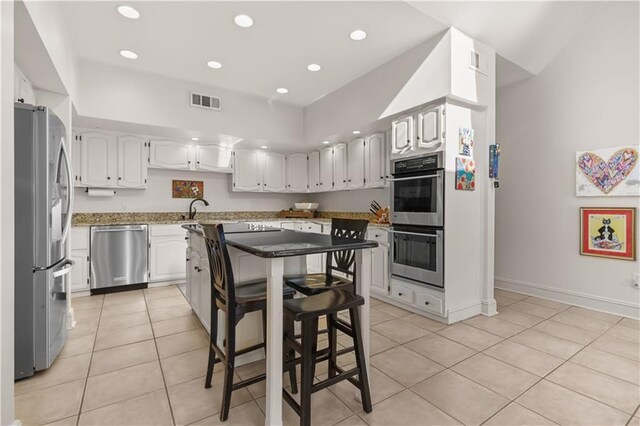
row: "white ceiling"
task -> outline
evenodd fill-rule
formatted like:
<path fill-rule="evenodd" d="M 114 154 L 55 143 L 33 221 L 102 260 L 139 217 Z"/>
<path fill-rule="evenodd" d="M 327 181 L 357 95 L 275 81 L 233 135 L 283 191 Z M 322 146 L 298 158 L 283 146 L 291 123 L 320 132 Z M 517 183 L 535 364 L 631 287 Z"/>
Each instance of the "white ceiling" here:
<path fill-rule="evenodd" d="M 331 92 L 444 30 L 446 26 L 417 11 L 405 2 L 125 2 L 139 10 L 142 16 L 137 21 L 124 18 L 115 11 L 120 2 L 61 2 L 60 7 L 66 9 L 67 25 L 75 43 L 74 49 L 79 57 L 160 74 L 185 80 L 230 89 L 300 105 L 306 105 Z M 237 27 L 232 18 L 241 13 L 250 15 L 254 20 L 254 26 L 247 29 Z M 349 39 L 350 31 L 363 28 L 369 35 L 364 41 L 356 42 Z M 126 60 L 119 55 L 121 49 L 131 50 L 139 54 L 138 60 Z M 222 69 L 212 70 L 205 65 L 210 59 L 223 63 Z M 309 63 L 320 63 L 322 70 L 314 73 L 305 69 Z M 290 92 L 284 96 L 276 93 L 277 87 L 286 87 Z"/>
<path fill-rule="evenodd" d="M 498 62 L 498 86 L 506 85 L 540 72 L 562 48 L 568 44 L 591 16 L 602 6 L 603 2 L 522 1 L 504 2 L 467 1 L 463 2 L 342 1 L 256 1 L 252 2 L 180 1 L 126 2 L 142 12 L 139 20 L 124 19 L 115 10 L 122 2 L 71 1 L 59 3 L 67 20 L 66 24 L 75 44 L 74 50 L 79 58 L 126 67 L 304 106 L 335 90 L 442 31 L 449 26 L 454 26 L 494 48 L 501 57 Z M 233 21 L 234 15 L 249 14 L 254 19 L 255 25 L 248 29 L 238 28 Z M 362 42 L 351 41 L 347 35 L 356 28 L 366 30 L 369 36 Z M 123 59 L 118 52 L 124 48 L 140 54 L 137 60 Z M 213 70 L 205 65 L 210 59 L 223 63 L 223 69 Z M 323 68 L 318 72 L 308 72 L 305 66 L 318 62 Z M 284 96 L 275 92 L 277 87 L 286 87 L 290 92 Z"/>

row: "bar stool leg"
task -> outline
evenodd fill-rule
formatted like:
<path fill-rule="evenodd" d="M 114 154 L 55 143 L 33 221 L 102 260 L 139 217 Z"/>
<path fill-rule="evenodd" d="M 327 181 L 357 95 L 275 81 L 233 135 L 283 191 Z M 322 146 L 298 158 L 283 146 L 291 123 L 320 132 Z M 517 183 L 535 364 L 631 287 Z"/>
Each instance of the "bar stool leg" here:
<path fill-rule="evenodd" d="M 218 310 L 215 304 L 216 300 L 212 300 L 211 321 L 210 334 L 209 353 L 207 371 L 205 383 L 205 388 L 211 388 L 212 377 L 214 371 L 214 367 L 217 360 L 216 353 L 213 347 L 215 345 L 217 345 L 218 323 Z"/>
<path fill-rule="evenodd" d="M 300 426 L 311 426 L 311 389 L 314 381 L 313 372 L 315 363 L 313 358 L 317 348 L 318 318 L 302 321 L 302 374 L 300 404 Z"/>
<path fill-rule="evenodd" d="M 228 418 L 232 394 L 234 374 L 236 339 L 235 335 L 237 322 L 236 316 L 233 313 L 227 316 L 226 329 L 226 337 L 225 344 L 226 358 L 225 373 L 223 387 L 223 394 L 222 405 L 220 415 L 220 421 L 225 422 Z"/>
<path fill-rule="evenodd" d="M 291 389 L 291 394 L 297 394 L 298 392 L 297 377 L 296 366 L 294 363 L 289 369 L 289 374 Z M 285 338 L 284 343 L 285 347 L 283 353 L 285 353 L 285 361 L 291 361 L 295 360 L 296 354 L 295 350 L 292 346 L 288 344 Z M 293 339 L 295 336 L 295 322 L 292 320 L 286 318 L 284 326 L 286 335 Z"/>
<path fill-rule="evenodd" d="M 368 376 L 365 359 L 364 349 L 362 340 L 360 319 L 357 306 L 349 310 L 351 323 L 353 332 L 353 337 L 355 349 L 356 361 L 359 371 L 358 375 L 362 402 L 364 411 L 368 413 L 372 412 L 372 406 L 371 399 Z"/>
<path fill-rule="evenodd" d="M 337 373 L 336 369 L 337 361 L 337 357 L 336 353 L 338 349 L 337 344 L 337 330 L 334 325 L 336 320 L 336 314 L 328 314 L 326 316 L 328 340 L 328 347 L 330 351 L 330 356 L 328 360 L 328 378 L 334 377 Z"/>

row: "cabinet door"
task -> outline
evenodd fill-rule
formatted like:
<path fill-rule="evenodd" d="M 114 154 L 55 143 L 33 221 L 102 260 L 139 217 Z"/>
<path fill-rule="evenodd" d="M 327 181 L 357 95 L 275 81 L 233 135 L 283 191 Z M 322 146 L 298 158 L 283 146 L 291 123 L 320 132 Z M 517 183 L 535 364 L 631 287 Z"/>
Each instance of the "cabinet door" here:
<path fill-rule="evenodd" d="M 307 269 L 307 273 L 310 274 L 324 273 L 326 269 L 323 260 L 324 258 L 322 253 L 317 254 L 309 255 L 306 256 Z"/>
<path fill-rule="evenodd" d="M 246 191 L 257 192 L 262 190 L 262 154 L 256 150 L 244 149 L 236 149 L 234 153 L 233 182 L 233 187 L 234 191 Z"/>
<path fill-rule="evenodd" d="M 192 250 L 190 258 L 191 268 L 190 275 L 191 273 L 191 279 L 187 281 L 187 284 L 190 288 L 189 292 L 190 294 L 190 303 L 193 311 L 199 316 L 200 314 L 200 291 L 201 263 L 203 259 L 197 251 Z"/>
<path fill-rule="evenodd" d="M 371 259 L 372 273 L 371 291 L 381 294 L 388 295 L 388 247 L 384 245 L 381 245 L 373 250 Z"/>
<path fill-rule="evenodd" d="M 392 122 L 392 154 L 404 154 L 414 150 L 413 123 L 413 116 L 408 116 Z"/>
<path fill-rule="evenodd" d="M 347 185 L 348 189 L 356 189 L 364 187 L 365 183 L 364 167 L 365 159 L 365 138 L 357 138 L 348 143 L 348 156 L 347 154 L 348 165 L 347 169 L 348 175 L 348 180 Z"/>
<path fill-rule="evenodd" d="M 132 188 L 145 188 L 147 181 L 147 145 L 145 140 L 139 137 L 133 136 L 122 136 L 118 138 L 118 186 Z"/>
<path fill-rule="evenodd" d="M 96 132 L 85 132 L 80 135 L 82 146 L 81 152 L 82 158 L 82 174 L 81 172 L 82 183 L 87 186 L 108 187 L 116 185 L 117 165 L 117 147 L 112 136 L 104 133 Z"/>
<path fill-rule="evenodd" d="M 211 322 L 211 287 L 209 265 L 204 258 L 199 272 L 200 278 L 200 301 L 199 310 L 200 314 L 199 316 L 206 330 L 210 332 Z"/>
<path fill-rule="evenodd" d="M 338 144 L 333 147 L 333 166 L 334 178 L 333 180 L 334 184 L 333 189 L 338 190 L 347 189 L 347 148 L 346 144 Z"/>
<path fill-rule="evenodd" d="M 286 157 L 287 181 L 287 191 L 299 193 L 308 191 L 309 187 L 308 183 L 307 162 L 307 154 L 292 154 Z"/>
<path fill-rule="evenodd" d="M 310 192 L 315 192 L 320 190 L 320 152 L 314 151 L 308 154 L 308 184 Z"/>
<path fill-rule="evenodd" d="M 329 191 L 333 189 L 333 149 L 330 147 L 322 150 L 320 158 L 320 191 Z"/>
<path fill-rule="evenodd" d="M 82 145 L 80 136 L 74 132 L 72 138 L 72 147 L 71 154 L 72 170 L 74 177 L 74 186 L 83 186 L 81 177 L 82 173 Z"/>
<path fill-rule="evenodd" d="M 443 125 L 443 117 L 444 106 L 439 106 L 420 112 L 417 116 L 417 134 L 416 139 L 418 148 L 432 149 L 436 149 L 443 143 L 443 134 L 444 130 Z"/>
<path fill-rule="evenodd" d="M 385 178 L 385 173 L 384 164 L 385 158 L 384 154 L 385 146 L 385 138 L 383 133 L 377 133 L 367 137 L 365 144 L 365 160 L 364 164 L 366 187 L 380 187 L 384 186 Z"/>
<path fill-rule="evenodd" d="M 264 174 L 263 191 L 274 192 L 284 192 L 286 189 L 286 157 L 282 154 L 271 152 L 266 152 L 264 155 Z"/>
<path fill-rule="evenodd" d="M 183 257 L 186 243 L 183 235 L 181 236 L 169 236 L 150 238 L 149 261 L 149 278 L 151 282 L 184 279 L 186 275 L 185 264 Z"/>
<path fill-rule="evenodd" d="M 193 163 L 192 159 L 193 153 L 193 147 L 189 145 L 169 140 L 150 140 L 149 163 L 149 167 L 185 170 L 189 170 L 193 169 Z"/>
<path fill-rule="evenodd" d="M 89 290 L 88 269 L 88 250 L 70 250 L 70 259 L 75 262 L 72 270 L 70 274 L 70 287 L 72 292 Z"/>
<path fill-rule="evenodd" d="M 201 170 L 224 172 L 231 172 L 231 149 L 215 145 L 198 145 L 196 148 L 196 169 Z"/>

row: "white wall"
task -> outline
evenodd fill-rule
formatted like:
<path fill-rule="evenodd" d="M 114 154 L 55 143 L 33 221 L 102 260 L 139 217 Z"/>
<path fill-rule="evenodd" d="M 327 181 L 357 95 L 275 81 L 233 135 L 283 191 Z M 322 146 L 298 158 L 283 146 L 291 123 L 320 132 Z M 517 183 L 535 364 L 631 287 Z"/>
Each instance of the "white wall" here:
<path fill-rule="evenodd" d="M 389 188 L 373 188 L 371 189 L 362 189 L 347 191 L 337 191 L 333 192 L 309 194 L 303 196 L 313 201 L 319 203 L 319 209 L 323 211 L 365 212 L 369 212 L 371 201 L 376 200 L 381 206 L 385 207 L 390 205 L 390 193 Z"/>
<path fill-rule="evenodd" d="M 636 2 L 608 4 L 548 66 L 540 75 L 498 90 L 498 141 L 502 144 L 501 185 L 496 197 L 496 285 L 638 317 L 640 292 L 632 286 L 632 273 L 640 270 L 640 263 L 583 256 L 579 255 L 579 206 L 640 206 L 638 197 L 618 197 L 576 198 L 575 193 L 575 151 L 639 143 L 638 119 L 640 112 L 639 97 L 639 6 Z"/>
<path fill-rule="evenodd" d="M 126 189 L 117 189 L 117 194 L 112 197 L 88 197 L 83 188 L 76 188 L 75 193 L 75 206 L 74 211 L 78 213 L 99 212 L 188 212 L 189 204 L 192 199 L 172 199 L 171 184 L 173 179 L 181 179 L 202 180 L 204 184 L 204 198 L 211 203 L 207 208 L 201 202 L 196 205 L 197 211 L 277 211 L 293 207 L 294 202 L 307 199 L 305 195 L 295 194 L 286 194 L 235 192 L 231 192 L 231 174 L 206 172 L 197 172 L 156 169 L 148 168 L 148 185 L 146 190 Z"/>
<path fill-rule="evenodd" d="M 13 423 L 14 417 L 13 393 L 14 371 L 14 209 L 14 110 L 13 101 L 14 79 L 14 22 L 13 18 L 14 8 L 13 2 L 0 2 L 0 139 L 2 143 L 0 147 L 0 424 L 9 425 Z"/>
<path fill-rule="evenodd" d="M 255 139 L 269 141 L 270 147 L 277 148 L 279 144 L 291 149 L 302 140 L 302 108 L 282 103 L 278 103 L 228 90 L 179 80 L 153 74 L 80 60 L 79 64 L 78 95 L 76 106 L 79 115 L 94 118 L 196 131 L 205 135 L 229 135 L 246 139 Z M 222 111 L 215 111 L 189 107 L 189 91 L 192 91 L 222 97 Z"/>

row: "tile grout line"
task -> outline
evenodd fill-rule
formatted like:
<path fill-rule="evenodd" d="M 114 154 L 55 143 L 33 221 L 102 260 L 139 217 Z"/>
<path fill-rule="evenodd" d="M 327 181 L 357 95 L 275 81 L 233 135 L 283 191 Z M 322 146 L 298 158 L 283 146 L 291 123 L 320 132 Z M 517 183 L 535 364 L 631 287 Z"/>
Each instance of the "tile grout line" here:
<path fill-rule="evenodd" d="M 158 357 L 158 363 L 163 382 L 166 397 L 170 412 L 173 425 L 177 425 L 176 424 L 175 418 L 171 401 L 169 394 L 164 372 L 160 356 L 152 320 L 151 319 L 148 306 L 146 293 L 143 289 L 143 295 L 145 302 L 146 311 L 149 321 L 149 325 L 151 329 L 153 337 L 154 346 Z"/>
<path fill-rule="evenodd" d="M 90 359 L 82 395 L 80 406 L 78 412 L 78 416 L 76 420 L 76 426 L 79 425 L 87 389 L 89 377 L 90 377 L 91 367 L 93 360 L 93 356 L 95 351 L 95 347 L 97 342 L 98 332 L 101 320 L 102 320 L 102 312 L 106 295 L 102 295 L 102 302 L 100 305 L 100 312 L 96 328 Z"/>

